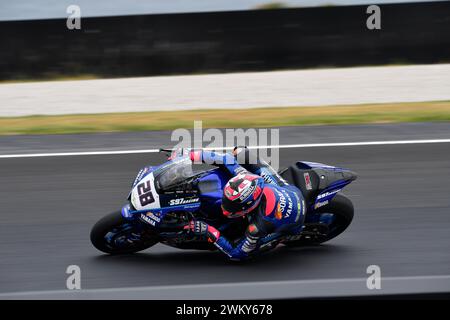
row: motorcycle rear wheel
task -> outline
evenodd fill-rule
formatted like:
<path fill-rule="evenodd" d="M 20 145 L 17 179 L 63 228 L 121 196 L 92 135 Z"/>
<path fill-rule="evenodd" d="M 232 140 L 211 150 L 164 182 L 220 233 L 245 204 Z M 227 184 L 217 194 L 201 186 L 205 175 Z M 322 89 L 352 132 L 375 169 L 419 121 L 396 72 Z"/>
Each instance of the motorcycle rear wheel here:
<path fill-rule="evenodd" d="M 346 230 L 352 221 L 354 216 L 354 208 L 351 200 L 342 194 L 337 194 L 329 203 L 316 211 L 322 214 L 329 213 L 333 214 L 335 218 L 333 222 L 327 227 L 328 231 L 326 234 L 321 234 L 318 230 L 316 237 L 312 231 L 307 235 L 302 235 L 300 239 L 291 241 L 284 242 L 284 244 L 291 247 L 295 247 L 309 245 L 316 245 L 331 240 Z M 314 230 L 315 226 L 313 225 L 309 226 L 305 224 L 305 229 L 309 228 Z"/>
<path fill-rule="evenodd" d="M 128 221 L 123 218 L 120 211 L 116 211 L 101 218 L 93 227 L 90 234 L 90 239 L 94 247 L 103 252 L 114 255 L 119 254 L 129 254 L 144 250 L 158 243 L 157 236 L 149 236 L 146 232 L 145 234 Z"/>

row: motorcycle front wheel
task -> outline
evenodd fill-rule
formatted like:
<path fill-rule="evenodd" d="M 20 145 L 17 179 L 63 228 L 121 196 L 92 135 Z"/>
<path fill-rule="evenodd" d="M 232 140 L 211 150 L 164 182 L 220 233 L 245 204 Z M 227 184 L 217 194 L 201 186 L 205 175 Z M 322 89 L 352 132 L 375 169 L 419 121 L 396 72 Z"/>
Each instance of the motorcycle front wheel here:
<path fill-rule="evenodd" d="M 152 235 L 147 232 L 142 230 L 137 224 L 130 222 L 123 218 L 120 211 L 117 211 L 105 216 L 96 223 L 91 230 L 90 239 L 95 248 L 103 252 L 110 254 L 129 254 L 144 250 L 158 243 L 156 235 Z"/>

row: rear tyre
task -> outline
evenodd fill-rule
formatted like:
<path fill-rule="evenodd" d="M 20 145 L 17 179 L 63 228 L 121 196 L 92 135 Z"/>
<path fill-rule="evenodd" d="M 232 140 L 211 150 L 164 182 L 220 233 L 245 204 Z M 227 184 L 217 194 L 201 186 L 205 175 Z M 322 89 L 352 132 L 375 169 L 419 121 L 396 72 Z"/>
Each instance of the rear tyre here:
<path fill-rule="evenodd" d="M 354 213 L 354 208 L 352 202 L 345 196 L 341 194 L 337 194 L 328 204 L 320 208 L 317 212 L 323 214 L 329 213 L 334 215 L 334 221 L 327 226 L 322 226 L 318 224 L 305 224 L 305 234 L 301 236 L 301 238 L 297 240 L 285 242 L 287 246 L 293 247 L 319 244 L 333 239 L 347 229 L 353 219 Z M 327 233 L 324 233 L 325 229 Z"/>
<path fill-rule="evenodd" d="M 90 234 L 90 239 L 94 247 L 103 252 L 110 254 L 126 254 L 133 253 L 144 250 L 158 243 L 157 237 L 144 232 L 135 224 L 133 224 L 123 218 L 120 211 L 116 211 L 103 217 L 93 227 Z"/>

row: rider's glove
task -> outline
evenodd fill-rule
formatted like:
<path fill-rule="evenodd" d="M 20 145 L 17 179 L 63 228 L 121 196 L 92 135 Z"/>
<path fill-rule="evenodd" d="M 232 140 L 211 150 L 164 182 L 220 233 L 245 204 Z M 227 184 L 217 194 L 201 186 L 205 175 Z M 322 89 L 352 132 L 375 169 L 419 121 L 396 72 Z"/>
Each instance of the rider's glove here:
<path fill-rule="evenodd" d="M 237 157 L 237 155 L 246 149 L 248 149 L 247 146 L 235 146 L 232 151 L 232 155 Z"/>
<path fill-rule="evenodd" d="M 209 225 L 205 222 L 200 220 L 191 220 L 190 222 L 185 228 L 197 236 L 207 238 L 209 242 L 216 242 L 220 236 L 220 232 L 215 228 Z"/>

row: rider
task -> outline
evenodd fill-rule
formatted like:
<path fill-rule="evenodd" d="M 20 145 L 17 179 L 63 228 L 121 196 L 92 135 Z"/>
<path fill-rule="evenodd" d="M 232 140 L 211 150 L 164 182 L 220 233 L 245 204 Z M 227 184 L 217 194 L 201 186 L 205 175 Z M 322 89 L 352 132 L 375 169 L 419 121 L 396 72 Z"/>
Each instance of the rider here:
<path fill-rule="evenodd" d="M 224 168 L 234 177 L 229 180 L 224 189 L 222 200 L 222 208 L 224 215 L 230 218 L 248 217 L 249 223 L 245 233 L 245 237 L 234 247 L 217 229 L 201 220 L 192 220 L 186 228 L 198 236 L 205 237 L 232 260 L 240 260 L 248 258 L 263 250 L 273 248 L 279 243 L 279 239 L 284 235 L 298 234 L 302 228 L 306 209 L 303 195 L 297 187 L 290 185 L 271 167 L 263 160 L 256 157 L 253 165 L 249 159 L 252 154 L 249 149 L 235 147 L 232 154 L 224 154 L 206 151 L 190 151 L 190 157 L 193 162 L 200 162 L 214 164 Z M 242 167 L 237 161 L 238 155 L 244 156 Z"/>

